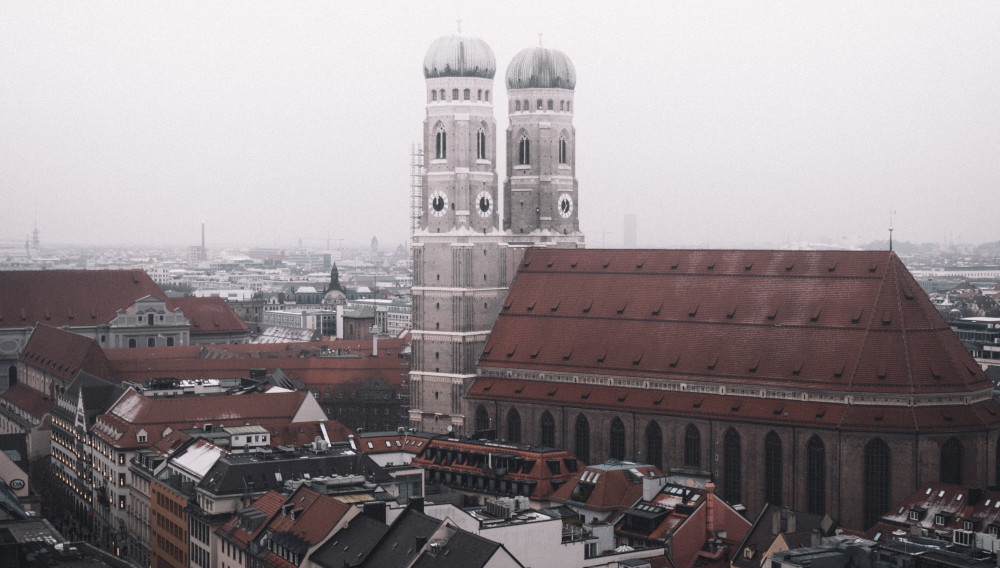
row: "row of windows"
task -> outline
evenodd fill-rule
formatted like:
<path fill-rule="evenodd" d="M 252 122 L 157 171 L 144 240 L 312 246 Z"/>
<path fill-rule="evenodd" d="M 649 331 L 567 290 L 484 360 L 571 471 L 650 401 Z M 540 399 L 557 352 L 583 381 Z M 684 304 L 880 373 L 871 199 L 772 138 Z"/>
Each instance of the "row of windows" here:
<path fill-rule="evenodd" d="M 432 101 L 446 101 L 446 89 L 430 90 Z M 489 102 L 490 92 L 491 91 L 479 89 L 475 100 Z M 466 88 L 462 92 L 461 100 L 471 101 L 471 89 Z M 459 95 L 459 89 L 453 88 L 451 94 L 451 101 L 460 100 Z"/>
<path fill-rule="evenodd" d="M 128 348 L 137 348 L 137 340 L 134 338 L 130 338 L 128 342 Z M 147 347 L 156 347 L 156 342 L 155 338 L 147 338 Z M 166 346 L 174 346 L 175 342 L 173 337 L 166 337 Z"/>
<path fill-rule="evenodd" d="M 526 134 L 522 134 L 518 146 L 518 165 L 530 165 L 531 155 L 530 146 L 530 140 Z M 567 164 L 567 142 L 565 136 L 561 136 L 558 140 L 558 163 L 563 164 Z"/>
<path fill-rule="evenodd" d="M 876 437 L 866 445 L 864 451 L 864 524 L 870 528 L 890 505 L 891 453 L 887 444 Z M 806 443 L 806 508 L 809 513 L 824 515 L 826 507 L 826 464 L 825 443 L 815 434 Z M 733 504 L 742 502 L 742 470 L 743 460 L 741 435 L 731 427 L 723 437 L 723 498 Z M 777 432 L 769 431 L 764 440 L 764 496 L 767 503 L 782 506 L 784 461 L 783 443 Z M 941 482 L 959 485 L 963 484 L 964 447 L 958 439 L 950 438 L 941 447 L 939 465 Z M 700 430 L 693 424 L 689 424 L 684 432 L 683 463 L 685 468 L 697 469 L 701 467 L 702 446 Z M 645 429 L 646 462 L 662 468 L 662 430 L 658 423 L 651 421 Z M 574 453 L 584 462 L 590 463 L 590 423 L 581 413 L 574 423 Z M 627 451 L 625 424 L 617 417 L 612 420 L 609 430 L 609 453 L 612 458 L 625 459 Z M 544 411 L 539 420 L 539 441 L 542 446 L 555 447 L 555 421 L 550 412 Z M 521 416 L 513 407 L 506 415 L 506 441 L 521 443 Z M 479 406 L 476 411 L 475 424 L 477 432 L 490 432 L 490 419 L 485 407 Z M 1000 483 L 1000 439 L 997 443 L 997 476 Z"/>
<path fill-rule="evenodd" d="M 546 101 L 539 99 L 536 102 L 536 110 L 555 110 L 554 105 L 554 101 L 550 99 Z M 530 111 L 531 107 L 528 99 L 523 100 L 523 102 L 519 100 L 514 101 L 514 111 Z M 571 101 L 559 100 L 559 110 L 562 111 L 571 112 Z"/>
<path fill-rule="evenodd" d="M 435 148 L 434 159 L 447 159 L 447 133 L 442 125 L 438 125 L 435 136 Z M 526 133 L 522 133 L 518 148 L 518 165 L 530 165 L 530 141 Z M 481 127 L 477 132 L 476 147 L 477 159 L 483 160 L 487 159 L 486 134 L 485 129 Z M 565 135 L 561 135 L 558 141 L 558 163 L 567 164 L 567 141 Z M 130 339 L 130 347 L 134 347 L 131 342 L 135 341 Z M 171 346 L 173 340 L 169 340 Z"/>

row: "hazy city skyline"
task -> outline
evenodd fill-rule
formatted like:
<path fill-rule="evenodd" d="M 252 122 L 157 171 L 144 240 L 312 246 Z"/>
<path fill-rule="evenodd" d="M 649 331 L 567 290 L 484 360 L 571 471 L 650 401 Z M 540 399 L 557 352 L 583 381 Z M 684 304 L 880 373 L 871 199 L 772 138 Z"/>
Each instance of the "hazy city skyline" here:
<path fill-rule="evenodd" d="M 326 242 L 365 242 L 375 234 L 385 249 L 408 241 L 409 147 L 421 139 L 424 104 L 423 56 L 434 39 L 457 30 L 483 38 L 496 54 L 495 113 L 498 129 L 507 128 L 505 68 L 517 51 L 541 42 L 566 53 L 577 67 L 575 115 L 581 225 L 590 246 L 621 246 L 623 215 L 636 213 L 639 246 L 777 246 L 803 240 L 849 246 L 884 238 L 893 209 L 898 240 L 978 243 L 999 240 L 995 217 L 1000 201 L 1000 2 L 912 3 L 536 3 L 527 11 L 502 3 L 337 3 L 45 3 L 10 1 L 0 4 L 0 192 L 6 216 L 0 228 L 0 245 L 24 240 L 38 222 L 44 244 L 198 244 L 202 221 L 212 244 L 325 246 Z M 505 133 L 496 136 L 502 155 Z M 505 179 L 503 158 L 496 170 Z"/>

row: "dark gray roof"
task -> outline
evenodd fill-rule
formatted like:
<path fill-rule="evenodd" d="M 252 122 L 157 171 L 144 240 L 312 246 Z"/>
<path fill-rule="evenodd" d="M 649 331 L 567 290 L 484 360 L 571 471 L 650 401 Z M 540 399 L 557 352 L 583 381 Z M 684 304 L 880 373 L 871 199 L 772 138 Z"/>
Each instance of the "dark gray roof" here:
<path fill-rule="evenodd" d="M 359 565 L 368 557 L 372 550 L 389 529 L 387 525 L 364 515 L 359 515 L 349 522 L 348 526 L 335 534 L 311 556 L 311 561 L 322 568 L 340 568 Z"/>
<path fill-rule="evenodd" d="M 462 530 L 458 530 L 439 548 L 435 550 L 428 548 L 413 565 L 413 568 L 477 568 L 486 566 L 502 546 L 495 542 Z"/>
<path fill-rule="evenodd" d="M 121 396 L 128 389 L 120 384 L 108 381 L 81 370 L 67 389 L 61 396 L 75 404 L 82 395 L 84 410 L 88 426 L 93 424 L 97 415 L 105 413 Z M 63 414 L 57 405 L 55 412 Z"/>
<path fill-rule="evenodd" d="M 433 518 L 412 508 L 408 508 L 396 519 L 365 562 L 365 566 L 384 568 L 403 568 L 409 566 L 412 561 L 419 553 L 418 539 L 422 539 L 426 543 L 437 529 L 442 525 L 443 521 Z"/>
<path fill-rule="evenodd" d="M 203 478 L 197 487 L 216 495 L 229 495 L 242 494 L 249 489 L 255 493 L 271 490 L 283 491 L 285 480 L 305 479 L 308 473 L 308 477 L 361 475 L 368 481 L 379 484 L 389 482 L 393 479 L 366 454 L 335 448 L 323 454 L 297 452 L 266 454 L 236 454 L 222 456 Z M 281 481 L 274 474 L 279 472 Z M 254 482 L 249 488 L 249 481 Z"/>

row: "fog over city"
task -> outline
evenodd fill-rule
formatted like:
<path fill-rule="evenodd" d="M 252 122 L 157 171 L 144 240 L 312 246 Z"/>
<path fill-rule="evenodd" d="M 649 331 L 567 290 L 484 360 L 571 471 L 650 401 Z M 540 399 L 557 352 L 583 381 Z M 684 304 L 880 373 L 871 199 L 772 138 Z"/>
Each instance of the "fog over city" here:
<path fill-rule="evenodd" d="M 576 65 L 575 116 L 580 223 L 589 247 L 622 246 L 622 216 L 636 214 L 640 247 L 779 247 L 802 242 L 855 246 L 886 238 L 891 210 L 897 240 L 981 243 L 1000 239 L 1000 2 L 491 2 L 49 2 L 6 0 L 0 6 L 0 242 L 23 242 L 37 224 L 43 244 L 185 245 L 198 243 L 204 221 L 209 247 L 230 244 L 323 247 L 329 242 L 403 244 L 409 239 L 410 145 L 420 141 L 425 113 L 424 54 L 436 37 L 457 31 L 485 39 L 496 55 L 495 93 L 499 178 L 506 178 L 503 151 L 507 121 L 505 69 L 516 52 L 539 43 L 565 52 Z"/>

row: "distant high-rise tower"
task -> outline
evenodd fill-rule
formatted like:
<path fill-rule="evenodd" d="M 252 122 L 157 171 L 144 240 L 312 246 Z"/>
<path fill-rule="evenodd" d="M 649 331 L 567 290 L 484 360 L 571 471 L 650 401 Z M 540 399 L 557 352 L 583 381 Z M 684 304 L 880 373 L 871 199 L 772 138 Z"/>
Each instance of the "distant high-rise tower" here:
<path fill-rule="evenodd" d="M 495 59 L 491 48 L 481 39 L 458 34 L 441 37 L 431 45 L 423 61 L 426 86 L 422 179 L 422 209 L 413 240 L 413 316 L 410 426 L 421 430 L 493 437 L 490 425 L 468 423 L 462 397 L 475 376 L 476 365 L 524 252 L 528 246 L 583 247 L 583 236 L 578 227 L 572 112 L 572 99 L 575 76 L 571 61 L 560 52 L 539 47 L 522 51 L 511 64 L 507 79 L 512 95 L 534 101 L 530 109 L 510 111 L 512 125 L 508 135 L 508 172 L 511 178 L 500 197 L 496 167 L 497 131 L 493 107 Z M 511 153 L 513 135 L 523 142 L 523 154 Z"/>
<path fill-rule="evenodd" d="M 623 248 L 637 248 L 637 218 L 635 214 L 625 214 L 623 222 Z"/>

